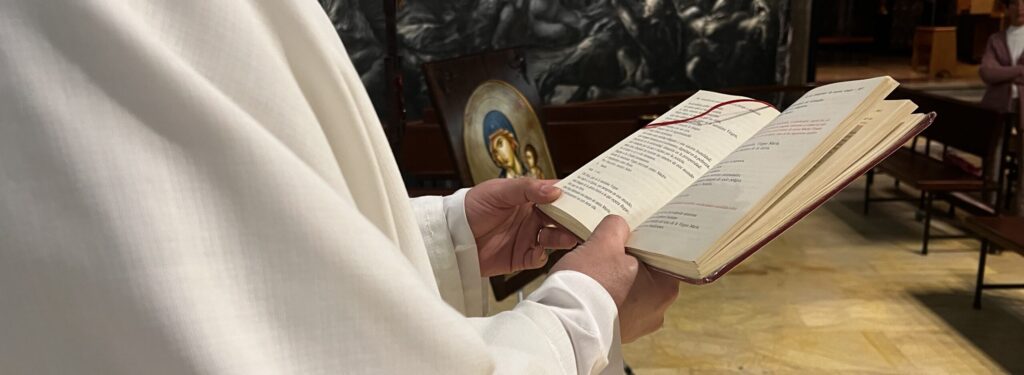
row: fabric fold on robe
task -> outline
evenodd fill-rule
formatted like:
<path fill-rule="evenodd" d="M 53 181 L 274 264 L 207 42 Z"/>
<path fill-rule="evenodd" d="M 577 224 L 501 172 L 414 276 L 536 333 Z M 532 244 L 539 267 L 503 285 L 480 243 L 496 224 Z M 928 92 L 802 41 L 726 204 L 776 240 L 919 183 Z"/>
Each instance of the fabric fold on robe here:
<path fill-rule="evenodd" d="M 313 1 L 0 1 L 0 213 L 0 362 L 10 373 L 248 373 L 589 373 L 603 369 L 614 346 L 615 305 L 594 280 L 575 272 L 558 273 L 517 309 L 488 318 L 468 318 L 441 299 L 446 282 L 459 279 L 465 311 L 471 307 L 465 268 L 454 279 L 449 272 L 435 272 L 414 211 L 365 91 L 326 17 Z M 437 208 L 421 212 L 423 221 L 441 222 Z"/>

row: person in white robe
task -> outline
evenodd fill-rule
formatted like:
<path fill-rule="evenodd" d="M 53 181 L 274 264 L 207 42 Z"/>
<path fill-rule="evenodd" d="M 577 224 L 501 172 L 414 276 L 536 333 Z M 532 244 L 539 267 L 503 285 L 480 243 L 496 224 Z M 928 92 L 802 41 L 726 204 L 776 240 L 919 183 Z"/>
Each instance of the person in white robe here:
<path fill-rule="evenodd" d="M 546 248 L 569 248 L 576 243 L 563 231 L 549 228 L 531 206 L 558 198 L 550 180 L 492 181 L 451 196 L 409 199 L 368 97 L 329 21 L 315 1 L 241 0 L 0 0 L 0 372 L 14 374 L 293 374 L 380 373 L 392 374 L 573 373 L 622 372 L 618 345 L 655 330 L 678 290 L 675 282 L 652 273 L 623 252 L 628 230 L 623 220 L 609 216 L 590 239 L 561 260 L 541 287 L 510 311 L 483 318 L 484 277 L 542 265 Z"/>

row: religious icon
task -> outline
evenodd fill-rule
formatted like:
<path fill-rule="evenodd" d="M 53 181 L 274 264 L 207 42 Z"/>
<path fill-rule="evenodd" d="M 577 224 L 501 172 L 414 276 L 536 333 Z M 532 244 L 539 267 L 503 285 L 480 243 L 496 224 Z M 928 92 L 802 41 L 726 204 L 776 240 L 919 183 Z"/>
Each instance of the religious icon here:
<path fill-rule="evenodd" d="M 526 98 L 514 86 L 502 81 L 490 80 L 484 82 L 474 90 L 465 107 L 463 138 L 467 162 L 474 183 L 479 183 L 489 179 L 527 177 L 543 178 L 547 176 L 555 177 L 554 168 L 539 119 Z"/>
<path fill-rule="evenodd" d="M 529 176 L 539 179 L 544 179 L 545 175 L 541 169 L 537 164 L 537 152 L 533 145 L 528 144 L 524 146 L 523 154 L 523 158 L 525 161 Z"/>
<path fill-rule="evenodd" d="M 514 178 L 524 176 L 528 173 L 524 167 L 518 156 L 519 143 L 514 128 L 505 115 L 498 111 L 491 111 L 486 114 L 484 120 L 484 130 L 483 134 L 492 160 L 497 167 L 502 170 L 499 174 L 499 178 Z"/>

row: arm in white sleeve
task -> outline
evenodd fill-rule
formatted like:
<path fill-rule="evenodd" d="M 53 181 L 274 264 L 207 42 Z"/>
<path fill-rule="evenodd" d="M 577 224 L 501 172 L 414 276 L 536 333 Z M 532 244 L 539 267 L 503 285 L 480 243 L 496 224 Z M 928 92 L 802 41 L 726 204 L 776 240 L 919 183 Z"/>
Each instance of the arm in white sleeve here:
<path fill-rule="evenodd" d="M 521 305 L 533 302 L 543 305 L 553 312 L 562 323 L 573 344 L 578 374 L 615 374 L 622 373 L 624 366 L 621 354 L 621 347 L 616 307 L 611 297 L 599 283 L 587 275 L 573 271 L 561 271 L 550 275 L 540 288 L 530 295 Z"/>
<path fill-rule="evenodd" d="M 467 189 L 462 189 L 447 197 L 429 196 L 410 199 L 424 240 L 438 288 L 444 300 L 467 316 L 482 316 L 486 299 L 483 280 L 481 276 L 476 244 L 467 221 L 463 203 Z"/>
<path fill-rule="evenodd" d="M 490 331 L 499 331 L 518 326 L 507 321 L 529 317 L 538 322 L 549 321 L 552 315 L 561 322 L 573 352 L 578 373 L 583 374 L 599 373 L 603 368 L 606 373 L 619 373 L 623 367 L 619 346 L 617 311 L 614 302 L 601 285 L 588 276 L 577 272 L 565 271 L 550 275 L 540 287 L 511 311 L 477 322 L 478 327 Z M 465 215 L 464 200 L 467 189 L 462 189 L 452 195 L 444 197 L 420 197 L 412 200 L 442 296 L 451 304 L 461 303 L 467 316 L 480 316 L 485 302 L 484 284 L 480 274 L 476 243 Z M 488 334 L 491 338 L 503 336 Z"/>

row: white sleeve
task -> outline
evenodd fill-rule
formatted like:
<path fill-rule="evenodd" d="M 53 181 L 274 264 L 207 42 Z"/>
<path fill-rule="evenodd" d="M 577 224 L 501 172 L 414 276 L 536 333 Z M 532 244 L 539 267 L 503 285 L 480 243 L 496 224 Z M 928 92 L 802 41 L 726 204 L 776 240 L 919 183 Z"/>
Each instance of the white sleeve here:
<path fill-rule="evenodd" d="M 445 301 L 467 316 L 482 316 L 486 299 L 484 280 L 481 276 L 476 244 L 466 218 L 463 201 L 468 189 L 462 189 L 447 197 L 429 196 L 410 199 L 421 231 L 436 281 L 441 295 Z"/>
<path fill-rule="evenodd" d="M 516 314 L 538 319 L 534 315 L 554 315 L 561 323 L 570 340 L 578 374 L 621 373 L 623 368 L 618 331 L 617 310 L 613 300 L 603 287 L 589 276 L 573 271 L 561 271 L 548 276 L 546 281 L 524 301 L 509 312 L 498 314 L 497 319 L 477 321 L 478 325 L 485 325 L 490 337 L 501 337 L 502 323 Z M 462 189 L 452 195 L 443 197 L 420 197 L 412 200 L 440 290 L 446 301 L 470 316 L 482 316 L 485 298 L 483 278 L 481 278 L 476 244 L 465 214 L 464 201 L 467 189 Z M 517 325 L 507 325 L 511 329 Z"/>
<path fill-rule="evenodd" d="M 588 276 L 574 271 L 560 271 L 549 276 L 542 285 L 525 300 L 516 305 L 514 309 L 486 318 L 471 318 L 470 322 L 480 331 L 490 350 L 501 350 L 510 344 L 518 344 L 516 338 L 522 336 L 524 327 L 535 327 L 547 337 L 550 348 L 561 362 L 560 366 L 564 372 L 582 374 L 621 374 L 623 370 L 616 307 L 611 297 L 600 284 Z M 528 358 L 509 355 L 510 351 L 502 351 L 502 355 L 493 355 L 496 369 L 513 369 L 518 367 L 517 361 L 526 361 Z"/>
<path fill-rule="evenodd" d="M 548 276 L 542 286 L 519 305 L 531 302 L 542 304 L 552 311 L 563 324 L 574 348 L 578 374 L 615 374 L 622 373 L 624 366 L 621 354 L 621 348 L 616 306 L 613 299 L 599 283 L 587 275 L 573 271 L 560 271 Z"/>

